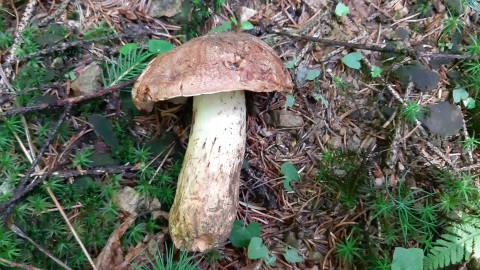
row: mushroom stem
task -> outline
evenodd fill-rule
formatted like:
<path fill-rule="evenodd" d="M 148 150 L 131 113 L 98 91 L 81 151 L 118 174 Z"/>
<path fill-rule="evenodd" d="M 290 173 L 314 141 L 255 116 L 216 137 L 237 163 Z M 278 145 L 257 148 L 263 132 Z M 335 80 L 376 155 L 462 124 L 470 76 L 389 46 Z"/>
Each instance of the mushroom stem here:
<path fill-rule="evenodd" d="M 176 247 L 182 249 L 192 251 L 204 251 L 220 246 L 228 237 L 235 219 L 239 196 L 239 186 L 241 165 L 244 157 L 246 136 L 246 108 L 244 91 L 234 91 L 228 92 L 196 96 L 193 101 L 193 123 L 187 149 L 178 181 L 175 199 L 169 215 L 169 227 L 170 233 Z"/>

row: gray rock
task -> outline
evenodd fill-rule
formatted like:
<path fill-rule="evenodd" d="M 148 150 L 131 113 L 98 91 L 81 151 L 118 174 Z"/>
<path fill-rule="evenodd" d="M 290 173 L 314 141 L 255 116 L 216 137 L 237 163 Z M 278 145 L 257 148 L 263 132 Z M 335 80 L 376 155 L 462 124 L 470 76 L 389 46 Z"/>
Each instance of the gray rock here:
<path fill-rule="evenodd" d="M 183 0 L 152 0 L 150 8 L 148 11 L 148 15 L 152 17 L 172 17 L 180 13 Z"/>
<path fill-rule="evenodd" d="M 76 79 L 72 82 L 71 87 L 73 89 L 75 96 L 78 96 L 88 94 L 92 94 L 101 87 L 100 81 L 101 79 L 101 69 L 97 63 L 92 63 L 83 69 Z"/>
<path fill-rule="evenodd" d="M 273 122 L 274 126 L 278 128 L 291 128 L 300 127 L 304 125 L 304 121 L 302 117 L 298 115 L 291 111 L 285 110 L 274 110 L 276 111 L 272 111 L 271 115 Z"/>
<path fill-rule="evenodd" d="M 463 115 L 461 109 L 457 106 L 451 104 L 447 102 L 440 102 L 440 103 L 433 105 L 429 107 L 429 113 L 425 116 L 419 117 L 419 119 L 428 129 L 432 133 L 443 136 L 451 136 L 456 135 L 463 126 Z"/>
<path fill-rule="evenodd" d="M 436 88 L 440 79 L 439 75 L 435 72 L 427 68 L 420 63 L 415 61 L 410 65 L 405 65 L 400 67 L 394 71 L 395 74 L 403 85 L 408 85 L 409 82 L 413 82 L 417 89 L 423 92 L 428 92 Z"/>

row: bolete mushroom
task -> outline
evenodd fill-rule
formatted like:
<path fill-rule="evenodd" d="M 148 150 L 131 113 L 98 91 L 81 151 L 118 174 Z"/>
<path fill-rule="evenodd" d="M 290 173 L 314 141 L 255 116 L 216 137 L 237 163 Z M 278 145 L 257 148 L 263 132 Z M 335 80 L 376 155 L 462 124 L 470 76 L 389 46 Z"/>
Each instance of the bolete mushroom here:
<path fill-rule="evenodd" d="M 149 64 L 135 84 L 132 91 L 133 102 L 140 109 L 151 112 L 154 102 L 182 96 L 193 96 L 193 122 L 186 152 L 178 181 L 175 199 L 169 215 L 169 231 L 176 247 L 184 250 L 195 251 L 205 251 L 219 246 L 227 239 L 235 219 L 239 196 L 239 186 L 241 165 L 244 157 L 246 138 L 246 108 L 244 90 L 257 92 L 280 91 L 291 91 L 293 87 L 292 80 L 283 63 L 271 48 L 259 39 L 248 34 L 227 32 L 210 34 L 191 40 L 169 52 L 160 55 Z"/>

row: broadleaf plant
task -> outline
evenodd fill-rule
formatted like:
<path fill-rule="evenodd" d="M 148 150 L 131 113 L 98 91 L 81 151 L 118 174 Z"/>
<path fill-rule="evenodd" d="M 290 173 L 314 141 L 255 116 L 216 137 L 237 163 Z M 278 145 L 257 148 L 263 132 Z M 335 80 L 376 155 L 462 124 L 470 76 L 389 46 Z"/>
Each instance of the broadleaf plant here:
<path fill-rule="evenodd" d="M 281 171 L 284 175 L 284 188 L 288 191 L 293 191 L 292 187 L 290 186 L 290 182 L 298 182 L 299 180 L 299 175 L 297 170 L 293 164 L 289 162 L 284 162 L 281 167 Z"/>
<path fill-rule="evenodd" d="M 261 229 L 259 224 L 255 222 L 250 223 L 247 227 L 244 226 L 242 221 L 238 220 L 236 220 L 233 225 L 233 227 L 229 237 L 229 239 L 233 246 L 238 247 L 236 248 L 246 247 L 249 245 L 250 241 L 253 237 L 259 237 L 260 235 Z"/>

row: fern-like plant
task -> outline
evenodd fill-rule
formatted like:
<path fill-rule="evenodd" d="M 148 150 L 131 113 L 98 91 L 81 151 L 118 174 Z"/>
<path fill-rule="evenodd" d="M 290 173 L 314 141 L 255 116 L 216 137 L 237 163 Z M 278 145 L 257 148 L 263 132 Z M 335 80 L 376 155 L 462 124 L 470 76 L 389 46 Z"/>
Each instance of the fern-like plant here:
<path fill-rule="evenodd" d="M 122 47 L 119 51 L 119 55 L 116 61 L 112 60 L 112 64 L 106 67 L 106 77 L 107 78 L 103 77 L 103 81 L 104 87 L 111 87 L 119 83 L 136 77 L 140 75 L 148 64 L 154 54 L 146 50 L 137 48 L 137 44 L 133 43 L 128 43 Z"/>
<path fill-rule="evenodd" d="M 424 269 L 437 269 L 447 267 L 453 264 L 459 263 L 463 260 L 469 260 L 472 255 L 476 259 L 480 258 L 480 219 L 476 218 L 466 218 L 462 224 L 452 224 L 445 228 L 445 233 L 441 235 L 441 238 L 436 240 L 430 250 L 430 253 L 424 258 Z"/>

